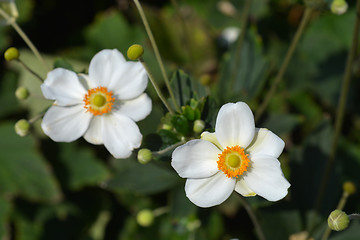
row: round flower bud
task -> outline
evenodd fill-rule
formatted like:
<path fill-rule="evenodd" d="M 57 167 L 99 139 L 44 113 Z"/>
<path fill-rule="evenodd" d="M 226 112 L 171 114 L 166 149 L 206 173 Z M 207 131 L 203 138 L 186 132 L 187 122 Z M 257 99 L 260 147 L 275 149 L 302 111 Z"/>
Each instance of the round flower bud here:
<path fill-rule="evenodd" d="M 349 181 L 346 181 L 343 185 L 343 191 L 346 192 L 350 195 L 354 194 L 356 192 L 356 188 L 353 182 Z"/>
<path fill-rule="evenodd" d="M 130 60 L 136 60 L 142 56 L 144 52 L 144 50 L 142 46 L 138 44 L 135 44 L 133 45 L 128 48 L 127 55 Z"/>
<path fill-rule="evenodd" d="M 23 137 L 27 135 L 29 131 L 30 127 L 30 123 L 26 120 L 24 119 L 20 119 L 22 120 L 17 121 L 15 125 L 15 131 L 18 135 Z"/>
<path fill-rule="evenodd" d="M 348 7 L 348 5 L 346 1 L 344 0 L 333 0 L 333 1 L 330 8 L 332 13 L 339 15 L 343 14 L 347 11 Z"/>
<path fill-rule="evenodd" d="M 195 120 L 194 122 L 193 131 L 196 133 L 200 133 L 204 130 L 205 126 L 205 122 L 202 120 Z"/>
<path fill-rule="evenodd" d="M 143 209 L 137 214 L 136 218 L 137 222 L 140 226 L 146 227 L 151 226 L 154 220 L 154 215 L 152 211 L 148 209 Z"/>
<path fill-rule="evenodd" d="M 13 47 L 11 47 L 7 49 L 4 54 L 4 57 L 6 61 L 10 61 L 15 60 L 19 58 L 20 54 L 17 48 Z"/>
<path fill-rule="evenodd" d="M 328 225 L 330 229 L 337 231 L 341 231 L 347 228 L 349 224 L 349 219 L 348 215 L 344 212 L 338 209 L 337 209 L 333 211 L 332 211 L 328 218 Z"/>
<path fill-rule="evenodd" d="M 145 164 L 149 162 L 150 160 L 151 162 L 152 156 L 152 152 L 148 149 L 143 148 L 145 149 L 140 149 L 137 156 L 138 160 L 141 164 Z"/>
<path fill-rule="evenodd" d="M 20 88 L 17 88 L 15 92 L 15 97 L 16 95 L 17 99 L 22 100 L 24 100 L 28 98 L 29 94 L 29 92 L 27 88 L 23 87 L 18 87 Z"/>

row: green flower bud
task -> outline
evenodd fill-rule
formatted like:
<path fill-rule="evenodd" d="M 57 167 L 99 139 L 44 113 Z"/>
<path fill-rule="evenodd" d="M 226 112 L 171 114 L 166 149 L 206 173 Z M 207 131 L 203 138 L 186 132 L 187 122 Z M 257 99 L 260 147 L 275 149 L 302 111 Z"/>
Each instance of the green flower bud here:
<path fill-rule="evenodd" d="M 138 59 L 143 55 L 144 51 L 143 47 L 142 46 L 138 44 L 135 44 L 133 45 L 128 48 L 127 55 L 130 60 L 136 60 Z"/>
<path fill-rule="evenodd" d="M 5 60 L 8 61 L 17 60 L 19 58 L 20 54 L 17 48 L 13 47 L 8 48 L 5 52 L 4 55 Z"/>
<path fill-rule="evenodd" d="M 346 181 L 343 185 L 343 191 L 346 192 L 350 195 L 354 194 L 356 192 L 356 188 L 353 182 L 349 181 Z"/>
<path fill-rule="evenodd" d="M 205 122 L 202 120 L 195 120 L 194 122 L 193 131 L 196 133 L 200 133 L 204 130 L 205 126 Z"/>
<path fill-rule="evenodd" d="M 344 0 L 334 0 L 332 3 L 330 8 L 332 13 L 339 15 L 343 14 L 347 11 L 348 7 L 348 5 L 346 1 Z"/>
<path fill-rule="evenodd" d="M 136 218 L 137 222 L 140 226 L 146 227 L 151 226 L 154 220 L 154 215 L 152 211 L 148 209 L 143 209 L 137 214 Z"/>
<path fill-rule="evenodd" d="M 30 127 L 30 123 L 26 120 L 24 119 L 20 119 L 22 120 L 17 121 L 15 125 L 15 131 L 18 135 L 23 137 L 27 135 L 29 131 Z"/>
<path fill-rule="evenodd" d="M 338 209 L 337 209 L 332 212 L 331 213 L 328 218 L 328 225 L 330 229 L 337 231 L 341 231 L 347 228 L 349 224 L 349 219 L 348 215 L 344 212 Z"/>
<path fill-rule="evenodd" d="M 149 163 L 147 162 L 151 161 L 152 157 L 152 152 L 148 149 L 147 149 L 143 148 L 145 149 L 140 149 L 137 156 L 139 163 L 144 164 Z"/>
<path fill-rule="evenodd" d="M 23 87 L 18 87 L 20 88 L 17 88 L 15 92 L 15 97 L 16 95 L 17 99 L 22 100 L 24 100 L 28 98 L 29 94 L 29 92 L 27 88 Z"/>

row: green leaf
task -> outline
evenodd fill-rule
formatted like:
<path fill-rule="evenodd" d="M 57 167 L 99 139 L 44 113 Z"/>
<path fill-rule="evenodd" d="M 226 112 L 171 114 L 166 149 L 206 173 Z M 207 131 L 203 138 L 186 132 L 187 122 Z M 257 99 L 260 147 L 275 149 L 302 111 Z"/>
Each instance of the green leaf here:
<path fill-rule="evenodd" d="M 5 103 L 7 104 L 2 104 L 0 108 L 0 117 L 4 116 L 10 113 L 12 113 L 18 110 L 19 106 L 18 101 L 15 96 L 15 92 L 17 87 L 17 76 L 14 72 L 6 71 L 4 74 L 2 81 L 0 83 L 0 102 Z"/>
<path fill-rule="evenodd" d="M 182 115 L 174 115 L 173 117 L 172 115 L 171 122 L 172 124 L 177 131 L 178 132 L 184 136 L 188 134 L 190 130 L 190 126 L 188 120 Z"/>
<path fill-rule="evenodd" d="M 108 183 L 108 188 L 116 192 L 120 192 L 126 190 L 132 191 L 136 193 L 147 194 L 152 194 L 160 192 L 167 190 L 171 188 L 176 184 L 177 184 L 180 178 L 177 175 L 174 170 L 167 169 L 151 162 L 149 164 L 143 165 L 134 160 L 135 159 L 129 158 L 131 159 L 124 159 L 116 160 L 116 171 L 114 176 Z"/>
<path fill-rule="evenodd" d="M 0 149 L 2 149 L 0 156 L 0 195 L 18 195 L 33 201 L 38 201 L 53 202 L 58 201 L 61 197 L 61 193 L 56 180 L 50 168 L 36 150 L 35 141 L 31 136 L 21 137 L 15 134 L 14 127 L 14 123 L 2 123 L 0 126 Z"/>
<path fill-rule="evenodd" d="M 7 228 L 10 227 L 7 225 L 9 216 L 11 211 L 12 207 L 11 203 L 4 199 L 5 198 L 0 198 L 0 239 L 5 239 L 8 237 L 5 237 L 7 232 Z"/>
<path fill-rule="evenodd" d="M 182 70 L 180 69 L 175 72 L 171 78 L 170 82 L 171 88 L 173 91 L 177 102 L 179 106 L 183 106 L 189 104 L 192 98 L 197 99 L 206 96 L 206 91 L 204 86 L 199 82 L 194 80 L 187 74 Z"/>
<path fill-rule="evenodd" d="M 163 142 L 165 146 L 166 148 L 166 146 L 174 144 L 180 141 L 179 137 L 173 132 L 168 130 L 162 129 L 157 133 L 160 135 Z"/>
<path fill-rule="evenodd" d="M 107 180 L 110 174 L 106 167 L 89 149 L 77 147 L 76 144 L 61 143 L 63 144 L 59 144 L 61 148 L 60 155 L 60 159 L 61 163 L 65 165 L 66 171 L 66 181 L 69 188 L 73 190 L 78 190 L 86 186 L 97 185 L 106 180 Z"/>
<path fill-rule="evenodd" d="M 66 60 L 67 59 L 62 58 L 59 58 L 55 59 L 54 65 L 54 69 L 57 68 L 64 68 L 75 72 L 75 71 L 71 63 Z"/>
<path fill-rule="evenodd" d="M 360 223 L 357 221 L 351 221 L 348 228 L 341 232 L 335 233 L 334 234 L 331 238 L 330 236 L 330 240 L 358 240 L 360 235 Z"/>

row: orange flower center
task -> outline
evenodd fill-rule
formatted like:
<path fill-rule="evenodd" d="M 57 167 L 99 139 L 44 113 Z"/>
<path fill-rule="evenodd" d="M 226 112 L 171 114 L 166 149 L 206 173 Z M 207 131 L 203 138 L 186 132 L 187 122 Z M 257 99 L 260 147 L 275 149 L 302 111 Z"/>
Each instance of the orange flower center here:
<path fill-rule="evenodd" d="M 250 161 L 247 153 L 246 155 L 244 149 L 237 145 L 232 147 L 228 147 L 220 154 L 219 155 L 217 163 L 218 165 L 218 169 L 224 172 L 227 177 L 229 178 L 241 176 L 245 171 L 246 173 Z"/>
<path fill-rule="evenodd" d="M 84 107 L 95 116 L 110 112 L 115 99 L 113 96 L 112 91 L 107 91 L 109 90 L 105 87 L 95 87 L 97 88 L 89 89 L 87 95 L 86 93 L 83 100 L 85 104 Z"/>

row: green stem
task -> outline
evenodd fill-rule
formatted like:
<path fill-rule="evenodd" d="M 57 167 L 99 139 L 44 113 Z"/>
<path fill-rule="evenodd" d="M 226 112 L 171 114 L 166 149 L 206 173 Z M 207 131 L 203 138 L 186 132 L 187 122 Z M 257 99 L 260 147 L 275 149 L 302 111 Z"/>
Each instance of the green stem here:
<path fill-rule="evenodd" d="M 331 172 L 337 149 L 338 141 L 340 134 L 342 128 L 346 102 L 349 88 L 351 79 L 351 72 L 355 56 L 356 51 L 358 46 L 358 39 L 360 24 L 360 0 L 358 0 L 356 7 L 356 21 L 354 27 L 352 45 L 348 55 L 345 71 L 340 94 L 335 122 L 335 129 L 332 141 L 331 147 L 331 151 L 325 168 L 315 206 L 315 210 L 318 211 L 322 201 L 325 190 L 327 186 L 329 177 Z"/>
<path fill-rule="evenodd" d="M 153 86 L 154 87 L 157 94 L 169 112 L 172 114 L 174 113 L 166 99 L 161 92 L 160 88 L 159 87 L 154 79 L 154 78 L 149 68 L 146 63 L 145 63 L 143 58 L 140 58 L 139 60 L 144 67 L 147 72 L 149 78 Z"/>
<path fill-rule="evenodd" d="M 46 70 L 48 70 L 50 69 L 41 56 L 38 50 L 37 49 L 28 37 L 22 30 L 16 22 L 15 19 L 11 18 L 7 13 L 0 8 L 0 15 L 6 19 L 15 30 L 28 46 L 30 49 L 38 59 L 43 65 Z"/>
<path fill-rule="evenodd" d="M 312 11 L 312 9 L 310 8 L 306 8 L 304 13 L 300 24 L 297 30 L 289 48 L 284 59 L 280 69 L 276 76 L 274 81 L 271 86 L 270 90 L 267 93 L 264 100 L 257 110 L 255 116 L 255 121 L 259 120 L 262 115 L 270 102 L 271 98 L 272 98 L 276 91 L 276 89 L 282 79 L 285 72 L 292 57 L 300 38 L 302 35 L 306 26 L 309 22 Z"/>
<path fill-rule="evenodd" d="M 346 203 L 347 199 L 349 195 L 348 192 L 344 191 L 340 200 L 336 208 L 336 209 L 343 210 L 344 207 Z M 330 235 L 332 230 L 328 227 L 327 227 L 321 239 L 322 240 L 327 240 Z"/>
<path fill-rule="evenodd" d="M 242 204 L 247 212 L 255 228 L 255 230 L 260 240 L 264 240 L 266 239 L 261 227 L 258 221 L 256 216 L 251 207 L 245 199 L 241 196 L 240 195 L 240 200 Z"/>
<path fill-rule="evenodd" d="M 41 81 L 42 84 L 44 80 L 36 73 L 25 64 L 22 60 L 18 59 L 17 58 L 18 64 L 19 62 L 21 66 L 22 66 L 33 75 Z"/>
<path fill-rule="evenodd" d="M 166 153 L 171 151 L 177 147 L 185 143 L 185 141 L 181 141 L 179 142 L 174 144 L 162 150 L 155 152 L 151 153 L 154 155 L 152 156 L 160 156 Z"/>
<path fill-rule="evenodd" d="M 230 82 L 229 86 L 232 88 L 228 89 L 231 91 L 234 87 L 236 79 L 238 67 L 240 63 L 241 57 L 242 48 L 244 41 L 246 33 L 246 29 L 248 24 L 249 15 L 252 3 L 252 0 L 246 0 L 243 11 L 241 20 L 242 24 L 242 26 L 240 30 L 240 34 L 237 41 L 237 45 L 235 51 L 234 61 L 232 65 L 231 79 Z"/>
<path fill-rule="evenodd" d="M 181 111 L 177 103 L 174 95 L 170 86 L 170 83 L 166 73 L 165 68 L 160 55 L 156 42 L 149 25 L 142 7 L 139 1 L 137 0 L 133 0 L 139 12 L 139 13 L 144 25 L 149 38 L 152 46 L 154 50 L 155 56 L 159 64 L 160 69 L 164 79 L 164 81 L 168 90 L 174 106 L 177 112 L 181 112 Z"/>
<path fill-rule="evenodd" d="M 350 214 L 349 216 L 348 214 L 349 220 L 360 220 L 360 214 Z"/>

